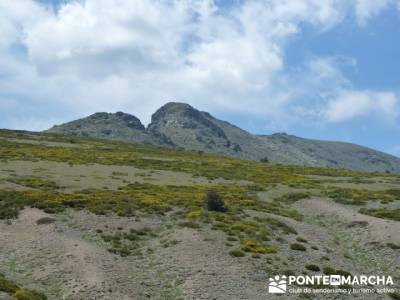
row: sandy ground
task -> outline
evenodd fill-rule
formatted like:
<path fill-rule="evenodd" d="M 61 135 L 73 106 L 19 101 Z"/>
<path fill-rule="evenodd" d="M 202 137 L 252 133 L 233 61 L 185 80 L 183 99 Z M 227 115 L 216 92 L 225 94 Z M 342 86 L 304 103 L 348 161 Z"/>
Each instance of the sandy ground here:
<path fill-rule="evenodd" d="M 49 215 L 39 210 L 29 208 L 23 210 L 19 218 L 10 225 L 0 223 L 0 264 L 7 274 L 17 282 L 28 288 L 40 289 L 48 294 L 50 299 L 120 299 L 265 299 L 266 290 L 265 273 L 260 275 L 251 263 L 251 258 L 241 259 L 230 257 L 224 244 L 225 238 L 221 232 L 203 230 L 199 231 L 187 228 L 177 228 L 162 233 L 162 237 L 150 241 L 146 247 L 152 248 L 154 252 L 143 257 L 131 257 L 123 258 L 110 253 L 94 239 L 89 238 L 96 229 L 106 227 L 112 229 L 121 226 L 139 227 L 144 225 L 156 228 L 162 226 L 162 221 L 156 219 L 142 220 L 137 223 L 132 219 L 116 217 L 95 216 L 89 213 L 71 211 L 59 217 L 55 224 L 43 225 L 36 225 L 37 220 Z M 160 239 L 174 240 L 178 242 L 166 248 L 160 244 Z M 58 220 L 68 218 L 63 223 Z"/>

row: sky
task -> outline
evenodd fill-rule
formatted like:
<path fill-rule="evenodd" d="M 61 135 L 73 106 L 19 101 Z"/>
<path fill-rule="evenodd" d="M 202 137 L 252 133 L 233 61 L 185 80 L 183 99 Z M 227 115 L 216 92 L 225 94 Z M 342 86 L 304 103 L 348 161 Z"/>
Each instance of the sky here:
<path fill-rule="evenodd" d="M 307 138 L 352 142 L 400 156 L 400 18 L 400 0 L 218 0 L 14 0 L 0 0 L 0 128 L 40 130 L 100 111 L 114 112 L 121 111 L 133 114 L 148 125 L 155 110 L 169 101 L 185 102 L 254 133 L 261 134 L 285 132 Z"/>

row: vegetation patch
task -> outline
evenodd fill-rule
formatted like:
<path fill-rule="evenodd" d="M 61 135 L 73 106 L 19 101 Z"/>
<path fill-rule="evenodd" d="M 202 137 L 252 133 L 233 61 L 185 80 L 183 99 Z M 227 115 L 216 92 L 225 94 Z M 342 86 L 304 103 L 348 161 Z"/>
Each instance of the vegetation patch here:
<path fill-rule="evenodd" d="M 235 250 L 231 250 L 229 253 L 231 256 L 236 257 L 244 257 L 245 255 L 245 253 L 239 249 L 233 249 Z"/>
<path fill-rule="evenodd" d="M 7 181 L 20 185 L 36 189 L 46 190 L 47 191 L 59 189 L 61 187 L 55 182 L 50 180 L 46 180 L 39 177 L 29 176 L 25 176 L 27 177 L 15 177 L 7 179 Z"/>
<path fill-rule="evenodd" d="M 50 224 L 55 222 L 55 219 L 53 218 L 48 217 L 44 217 L 39 219 L 35 222 L 39 225 L 43 225 Z"/>
<path fill-rule="evenodd" d="M 15 298 L 19 300 L 46 300 L 47 298 L 44 294 L 34 291 L 23 289 L 19 287 L 20 286 L 10 280 L 6 279 L 5 276 L 0 273 L 0 292 L 4 292 Z"/>
<path fill-rule="evenodd" d="M 375 191 L 359 189 L 339 188 L 332 188 L 325 191 L 326 196 L 330 197 L 337 202 L 342 204 L 355 205 L 365 205 L 367 201 L 380 201 L 389 202 L 400 199 L 400 195 L 399 190 L 395 189 L 391 189 L 384 191 Z"/>
<path fill-rule="evenodd" d="M 294 229 L 283 222 L 270 218 L 255 217 L 251 221 L 246 215 L 246 211 L 251 210 L 261 212 L 270 212 L 270 208 L 258 199 L 255 192 L 249 192 L 247 186 L 235 185 L 218 185 L 213 187 L 213 191 L 222 199 L 230 211 L 204 211 L 204 204 L 209 194 L 206 186 L 163 186 L 144 183 L 136 183 L 122 187 L 117 191 L 91 189 L 69 193 L 63 193 L 56 191 L 33 190 L 29 191 L 10 191 L 0 190 L 0 218 L 5 219 L 16 218 L 20 210 L 27 206 L 38 208 L 48 213 L 57 213 L 67 208 L 86 209 L 96 214 L 103 215 L 114 213 L 120 216 L 135 216 L 139 212 L 147 214 L 155 214 L 162 215 L 178 207 L 175 217 L 179 226 L 194 228 L 199 228 L 204 224 L 210 224 L 213 229 L 220 230 L 240 241 L 253 240 L 261 244 L 270 240 L 271 233 L 282 234 L 297 234 Z M 118 250 L 121 255 L 129 255 L 126 247 L 112 247 L 112 249 L 122 249 L 123 253 Z M 265 249 L 256 251 L 268 253 L 278 250 L 268 247 Z"/>
<path fill-rule="evenodd" d="M 258 254 L 275 253 L 278 251 L 276 247 L 259 243 L 259 242 L 252 240 L 245 240 L 243 243 L 242 250 L 246 252 L 256 253 Z"/>
<path fill-rule="evenodd" d="M 395 300 L 400 300 L 400 293 L 396 292 L 392 293 L 388 293 L 388 296 Z"/>
<path fill-rule="evenodd" d="M 119 231 L 112 235 L 102 234 L 100 236 L 104 242 L 108 244 L 108 251 L 112 253 L 117 254 L 123 257 L 131 255 L 140 255 L 142 246 L 144 241 L 157 235 L 150 229 L 148 228 L 138 229 L 131 229 L 127 232 L 123 232 Z"/>
<path fill-rule="evenodd" d="M 274 201 L 278 201 L 283 202 L 288 204 L 292 204 L 302 199 L 306 199 L 310 198 L 310 194 L 309 193 L 301 192 L 291 192 L 293 193 L 288 193 L 283 195 L 280 197 L 274 199 Z"/>
<path fill-rule="evenodd" d="M 193 221 L 181 221 L 183 222 L 179 222 L 178 225 L 182 227 L 195 228 L 200 228 L 200 225 L 197 223 Z"/>
<path fill-rule="evenodd" d="M 311 271 L 316 272 L 320 271 L 320 267 L 316 265 L 312 264 L 309 264 L 305 266 L 306 269 Z"/>
<path fill-rule="evenodd" d="M 400 245 L 396 244 L 390 242 L 390 243 L 385 244 L 388 245 L 386 246 L 392 249 L 396 250 L 400 249 Z"/>
<path fill-rule="evenodd" d="M 361 227 L 363 228 L 368 226 L 370 224 L 366 221 L 354 221 L 350 222 L 347 226 L 347 228 Z"/>
<path fill-rule="evenodd" d="M 400 221 L 400 209 L 378 208 L 380 209 L 368 209 L 362 208 L 358 211 L 361 213 L 372 216 L 380 218 L 389 219 L 397 221 Z"/>
<path fill-rule="evenodd" d="M 297 243 L 293 243 L 289 245 L 290 249 L 292 250 L 301 251 L 305 251 L 307 250 L 305 246 L 301 244 Z"/>
<path fill-rule="evenodd" d="M 296 241 L 303 243 L 308 243 L 308 241 L 302 237 L 298 237 L 297 236 Z"/>

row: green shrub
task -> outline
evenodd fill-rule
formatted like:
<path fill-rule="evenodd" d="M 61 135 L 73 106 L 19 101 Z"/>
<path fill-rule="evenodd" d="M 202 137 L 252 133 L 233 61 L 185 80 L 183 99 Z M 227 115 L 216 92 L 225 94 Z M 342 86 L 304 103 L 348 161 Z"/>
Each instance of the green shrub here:
<path fill-rule="evenodd" d="M 4 276 L 0 275 L 0 291 L 8 293 L 14 293 L 17 291 L 18 287 L 17 285 L 3 277 Z"/>
<path fill-rule="evenodd" d="M 234 249 L 236 250 L 232 250 L 228 253 L 232 256 L 235 257 L 244 257 L 245 255 L 246 254 L 242 251 L 238 249 Z"/>
<path fill-rule="evenodd" d="M 18 217 L 20 208 L 18 207 L 8 206 L 4 205 L 0 205 L 0 219 L 15 219 Z"/>
<path fill-rule="evenodd" d="M 296 240 L 297 241 L 303 243 L 307 243 L 309 242 L 305 239 L 301 237 L 297 237 Z"/>
<path fill-rule="evenodd" d="M 305 251 L 307 250 L 305 246 L 301 244 L 297 243 L 293 243 L 289 245 L 290 249 L 298 251 Z"/>
<path fill-rule="evenodd" d="M 400 293 L 396 292 L 392 293 L 388 293 L 388 296 L 395 300 L 400 300 Z"/>
<path fill-rule="evenodd" d="M 14 297 L 18 300 L 45 300 L 47 299 L 46 296 L 40 293 L 26 290 L 20 289 L 15 292 Z"/>
<path fill-rule="evenodd" d="M 246 240 L 243 244 L 242 250 L 246 252 L 258 253 L 261 254 L 272 253 L 276 253 L 277 251 L 276 247 L 268 245 L 264 245 L 257 242 L 258 241 L 250 240 Z"/>
<path fill-rule="evenodd" d="M 400 209 L 378 208 L 380 209 L 368 209 L 362 208 L 364 209 L 360 209 L 359 212 L 365 214 L 380 218 L 389 219 L 397 221 L 400 221 Z"/>
<path fill-rule="evenodd" d="M 7 279 L 0 273 L 0 292 L 4 292 L 10 295 L 12 295 L 18 300 L 45 300 L 47 299 L 45 295 L 39 292 L 20 289 L 18 285 L 11 281 Z"/>
<path fill-rule="evenodd" d="M 43 225 L 50 224 L 55 222 L 55 219 L 48 217 L 44 217 L 42 218 L 41 218 L 36 221 L 37 225 Z"/>
<path fill-rule="evenodd" d="M 227 211 L 227 208 L 225 207 L 225 203 L 221 196 L 217 193 L 214 191 L 209 191 L 206 196 L 205 202 L 206 202 L 207 209 L 210 211 L 225 212 Z"/>
<path fill-rule="evenodd" d="M 178 225 L 182 227 L 195 228 L 200 228 L 200 225 L 198 223 L 191 221 L 182 221 L 184 222 L 179 222 Z"/>
<path fill-rule="evenodd" d="M 286 269 L 288 270 L 284 270 L 282 273 L 283 275 L 288 276 L 295 276 L 295 272 L 292 270 Z"/>
<path fill-rule="evenodd" d="M 326 275 L 336 275 L 336 272 L 335 274 L 336 270 L 334 268 L 330 267 L 324 267 L 323 269 L 323 273 Z"/>
<path fill-rule="evenodd" d="M 360 227 L 366 227 L 370 224 L 366 221 L 352 221 L 354 222 L 350 222 L 347 226 L 347 228 Z"/>
<path fill-rule="evenodd" d="M 58 189 L 61 187 L 55 182 L 50 180 L 46 180 L 38 177 L 31 176 L 27 176 L 25 177 L 20 177 L 12 178 L 8 179 L 8 181 L 16 184 L 21 185 L 32 188 L 46 190 L 53 190 Z"/>
<path fill-rule="evenodd" d="M 400 249 L 400 245 L 395 244 L 390 242 L 390 243 L 385 244 L 388 246 L 386 247 L 388 247 L 395 250 Z"/>
<path fill-rule="evenodd" d="M 289 193 L 285 194 L 282 196 L 275 199 L 277 201 L 282 201 L 291 204 L 296 202 L 302 199 L 306 199 L 311 197 L 310 196 L 308 193 L 300 192 L 291 192 L 293 193 Z"/>
<path fill-rule="evenodd" d="M 306 269 L 312 271 L 316 272 L 320 271 L 320 270 L 319 266 L 313 264 L 309 264 L 305 266 Z"/>

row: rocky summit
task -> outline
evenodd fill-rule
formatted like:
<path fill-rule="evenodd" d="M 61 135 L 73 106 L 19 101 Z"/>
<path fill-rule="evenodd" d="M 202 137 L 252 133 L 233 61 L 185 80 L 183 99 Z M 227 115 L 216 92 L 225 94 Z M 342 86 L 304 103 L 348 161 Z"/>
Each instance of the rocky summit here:
<path fill-rule="evenodd" d="M 151 144 L 226 155 L 243 159 L 270 161 L 276 163 L 343 168 L 366 171 L 391 172 L 400 173 L 400 159 L 391 155 L 365 147 L 349 143 L 313 140 L 301 138 L 283 133 L 268 135 L 254 135 L 227 122 L 217 119 L 207 112 L 200 111 L 185 103 L 170 102 L 158 109 L 152 116 L 151 122 L 147 128 L 134 116 L 123 112 L 111 113 L 96 113 L 88 117 L 53 127 L 46 132 L 124 141 L 145 144 Z"/>
<path fill-rule="evenodd" d="M 99 112 L 84 118 L 76 120 L 57 126 L 57 125 L 51 128 L 46 132 L 77 136 L 99 138 L 106 139 L 127 141 L 139 143 L 154 144 L 161 143 L 156 138 L 147 134 L 144 126 L 139 119 L 134 116 L 133 115 L 121 112 L 113 113 Z"/>

